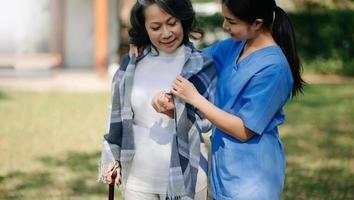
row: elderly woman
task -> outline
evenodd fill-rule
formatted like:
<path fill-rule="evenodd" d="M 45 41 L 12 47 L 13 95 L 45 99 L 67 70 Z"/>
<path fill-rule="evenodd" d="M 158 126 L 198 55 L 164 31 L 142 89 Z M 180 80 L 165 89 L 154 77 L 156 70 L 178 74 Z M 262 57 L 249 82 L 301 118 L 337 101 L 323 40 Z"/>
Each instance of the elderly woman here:
<path fill-rule="evenodd" d="M 110 183 L 110 176 L 114 171 L 121 172 L 121 179 L 124 199 L 192 199 L 205 200 L 207 195 L 207 151 L 200 133 L 210 130 L 210 124 L 190 106 L 185 104 L 178 98 L 162 93 L 167 100 L 175 103 L 175 109 L 169 113 L 169 117 L 155 111 L 151 104 L 156 94 L 162 89 L 169 91 L 172 83 L 176 76 L 180 75 L 197 85 L 198 91 L 210 100 L 211 98 L 210 92 L 214 87 L 216 74 L 213 62 L 199 51 L 195 49 L 189 40 L 190 36 L 195 39 L 203 33 L 196 27 L 195 14 L 189 0 L 144 0 L 136 3 L 132 9 L 131 18 L 130 42 L 135 46 L 143 48 L 142 54 L 137 57 L 133 55 L 126 61 L 116 73 L 113 79 L 112 104 L 108 129 L 104 139 L 99 176 L 100 180 Z"/>

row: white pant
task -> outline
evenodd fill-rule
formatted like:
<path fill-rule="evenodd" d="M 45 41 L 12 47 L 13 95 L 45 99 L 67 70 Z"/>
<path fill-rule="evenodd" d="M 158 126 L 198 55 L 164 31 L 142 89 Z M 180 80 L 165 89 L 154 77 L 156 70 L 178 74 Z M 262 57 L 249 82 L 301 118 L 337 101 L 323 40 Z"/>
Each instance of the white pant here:
<path fill-rule="evenodd" d="M 124 200 L 165 200 L 166 198 L 166 194 L 144 193 L 146 192 L 144 192 L 134 191 L 127 188 L 126 187 L 123 193 L 124 195 Z M 207 188 L 204 188 L 204 189 L 196 193 L 195 196 L 194 200 L 206 200 L 207 198 Z"/>

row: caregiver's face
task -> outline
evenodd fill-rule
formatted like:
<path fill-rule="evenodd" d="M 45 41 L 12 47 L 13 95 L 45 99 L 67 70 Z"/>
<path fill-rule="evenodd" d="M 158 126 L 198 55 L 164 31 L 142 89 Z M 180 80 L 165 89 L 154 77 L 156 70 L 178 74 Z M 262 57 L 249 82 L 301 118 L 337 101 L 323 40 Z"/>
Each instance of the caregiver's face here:
<path fill-rule="evenodd" d="M 222 13 L 224 17 L 223 27 L 231 36 L 234 40 L 245 40 L 250 39 L 254 37 L 256 33 L 252 28 L 251 24 L 248 23 L 242 20 L 241 20 L 232 14 L 225 4 L 222 4 Z"/>

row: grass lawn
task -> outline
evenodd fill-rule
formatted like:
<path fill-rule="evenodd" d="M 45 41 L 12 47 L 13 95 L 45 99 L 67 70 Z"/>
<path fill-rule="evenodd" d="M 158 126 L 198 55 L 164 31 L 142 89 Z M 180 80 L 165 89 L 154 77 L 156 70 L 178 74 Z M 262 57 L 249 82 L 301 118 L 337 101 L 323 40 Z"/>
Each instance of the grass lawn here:
<path fill-rule="evenodd" d="M 107 118 L 107 107 L 110 101 L 108 93 L 68 93 L 52 92 L 48 93 L 28 92 L 0 92 L 0 199 L 36 200 L 59 199 L 88 200 L 107 198 L 107 187 L 96 182 L 96 174 L 101 144 Z M 283 199 L 354 199 L 354 84 L 320 84 L 306 86 L 305 96 L 299 96 L 286 106 L 287 121 L 280 129 L 287 156 L 287 175 Z"/>

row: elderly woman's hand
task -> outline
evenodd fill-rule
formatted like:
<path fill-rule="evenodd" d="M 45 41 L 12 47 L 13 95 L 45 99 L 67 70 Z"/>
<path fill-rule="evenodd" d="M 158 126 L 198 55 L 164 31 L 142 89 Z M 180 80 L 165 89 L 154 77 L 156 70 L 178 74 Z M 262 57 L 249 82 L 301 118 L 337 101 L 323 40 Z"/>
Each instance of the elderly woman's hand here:
<path fill-rule="evenodd" d="M 119 184 L 121 183 L 121 173 L 120 162 L 118 161 L 112 161 L 114 162 L 110 162 L 105 169 L 105 171 L 103 173 L 104 180 L 106 183 L 111 184 L 113 182 L 112 177 L 113 173 L 116 172 L 116 176 L 115 181 L 118 185 Z"/>
<path fill-rule="evenodd" d="M 159 91 L 153 98 L 151 103 L 153 107 L 157 112 L 165 114 L 171 118 L 174 118 L 174 105 L 173 96 L 165 91 Z"/>

